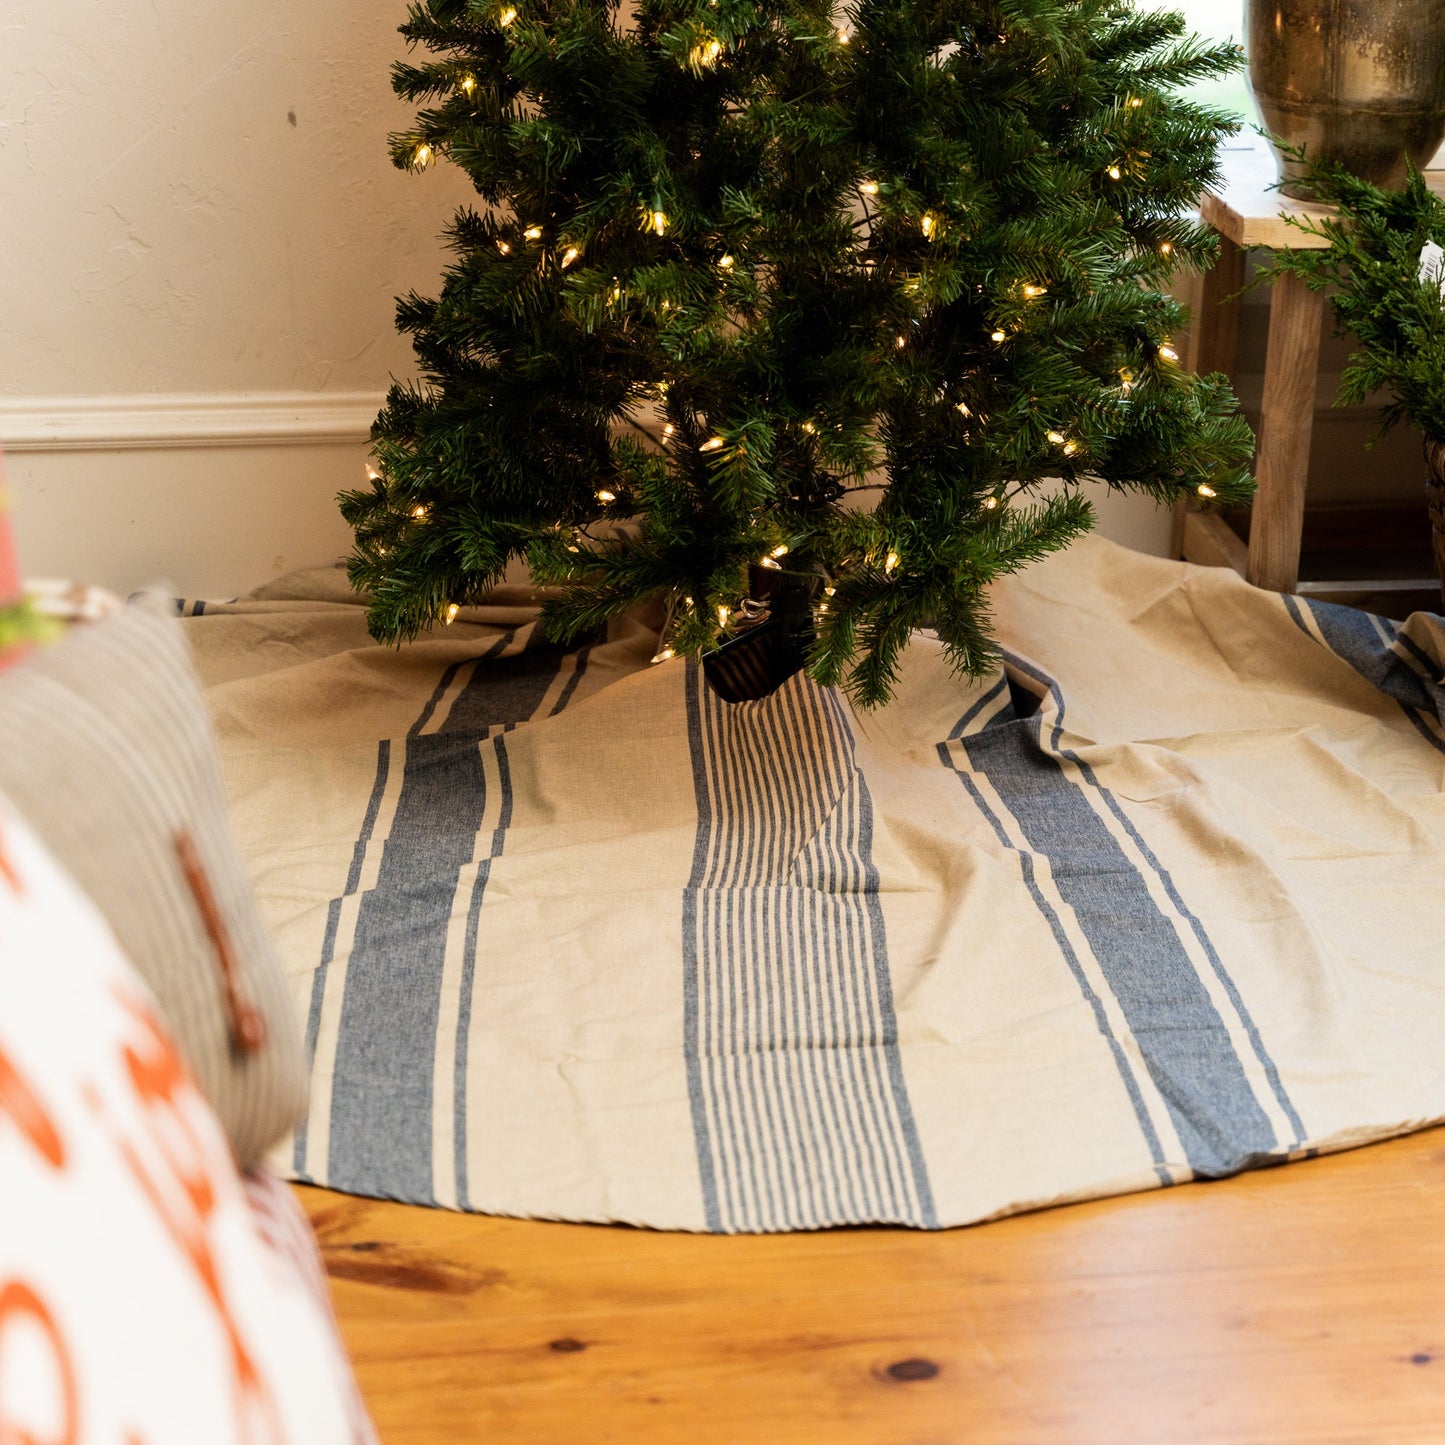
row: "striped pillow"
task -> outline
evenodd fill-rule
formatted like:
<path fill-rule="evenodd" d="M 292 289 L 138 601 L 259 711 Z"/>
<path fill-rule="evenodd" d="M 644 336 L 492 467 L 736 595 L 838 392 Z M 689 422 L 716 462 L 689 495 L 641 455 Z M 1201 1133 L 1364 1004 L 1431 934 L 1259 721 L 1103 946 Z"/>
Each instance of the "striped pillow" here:
<path fill-rule="evenodd" d="M 122 947 L 151 987 L 174 1037 L 223 1125 L 241 1165 L 249 1165 L 298 1119 L 306 1101 L 307 1065 L 282 968 L 255 906 L 232 842 L 208 720 L 179 626 L 148 599 L 33 653 L 0 675 L 0 787 L 105 915 Z"/>

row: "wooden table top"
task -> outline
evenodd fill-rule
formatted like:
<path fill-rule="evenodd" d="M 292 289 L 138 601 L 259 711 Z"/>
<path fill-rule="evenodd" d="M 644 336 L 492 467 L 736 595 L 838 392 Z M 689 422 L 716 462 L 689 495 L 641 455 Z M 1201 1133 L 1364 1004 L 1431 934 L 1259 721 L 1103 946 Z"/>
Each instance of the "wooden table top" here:
<path fill-rule="evenodd" d="M 1219 233 L 1239 246 L 1287 249 L 1325 249 L 1325 242 L 1290 225 L 1284 216 L 1323 217 L 1332 214 L 1332 208 L 1323 204 L 1292 199 L 1273 189 L 1280 177 L 1275 153 L 1261 137 L 1242 138 L 1221 153 L 1224 175 L 1223 184 L 1205 193 L 1200 202 L 1200 216 Z M 1426 171 L 1426 179 L 1432 190 L 1445 196 L 1445 170 Z"/>
<path fill-rule="evenodd" d="M 885 1228 L 751 1237 L 714 1237 L 469 1216 L 303 1189 L 362 1389 L 386 1445 L 972 1445 L 1435 1445 L 1445 1440 L 1445 1129 L 1213 1183 L 1084 1204 L 937 1234 Z"/>

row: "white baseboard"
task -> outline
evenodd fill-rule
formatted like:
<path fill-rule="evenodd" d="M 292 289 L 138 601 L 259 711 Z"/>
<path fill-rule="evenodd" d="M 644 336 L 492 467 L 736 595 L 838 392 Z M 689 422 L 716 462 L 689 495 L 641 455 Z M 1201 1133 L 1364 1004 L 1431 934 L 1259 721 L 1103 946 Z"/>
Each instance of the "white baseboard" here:
<path fill-rule="evenodd" d="M 114 395 L 0 399 L 0 447 L 12 454 L 53 451 L 125 450 L 207 446 L 262 446 L 364 442 L 384 399 L 381 392 L 295 393 L 242 393 Z"/>
<path fill-rule="evenodd" d="M 166 578 L 185 595 L 211 598 L 235 596 L 296 568 L 332 563 L 350 550 L 353 539 L 337 508 L 337 493 L 364 486 L 368 443 L 363 437 L 318 444 L 315 434 L 258 445 L 253 432 L 244 444 L 188 438 L 186 442 L 42 448 L 6 456 L 10 509 L 21 566 L 28 575 L 82 579 L 123 595 L 156 578 Z"/>

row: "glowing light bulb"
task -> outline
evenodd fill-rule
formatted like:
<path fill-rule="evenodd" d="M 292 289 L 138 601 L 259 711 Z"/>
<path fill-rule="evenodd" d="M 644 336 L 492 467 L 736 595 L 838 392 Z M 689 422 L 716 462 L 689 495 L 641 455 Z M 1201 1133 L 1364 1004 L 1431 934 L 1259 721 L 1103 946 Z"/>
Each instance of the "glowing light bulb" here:
<path fill-rule="evenodd" d="M 665 234 L 668 224 L 668 217 L 662 210 L 653 210 L 650 214 L 650 223 L 653 230 L 659 237 Z"/>
<path fill-rule="evenodd" d="M 725 439 L 721 436 L 715 435 L 700 445 L 699 451 L 705 453 L 717 451 L 725 445 Z"/>
<path fill-rule="evenodd" d="M 972 415 L 972 411 L 966 402 L 960 401 L 955 407 L 964 417 L 968 417 Z"/>
<path fill-rule="evenodd" d="M 906 346 L 906 337 L 900 333 L 895 339 L 895 347 L 900 349 Z"/>
<path fill-rule="evenodd" d="M 837 32 L 837 40 L 840 45 L 848 45 L 851 41 L 851 35 L 848 30 L 840 28 Z"/>
<path fill-rule="evenodd" d="M 561 259 L 561 267 L 565 269 L 567 267 L 575 261 L 580 253 L 577 247 L 569 247 L 564 253 Z"/>
<path fill-rule="evenodd" d="M 876 195 L 879 188 L 877 182 L 872 180 L 865 180 L 859 184 L 859 190 L 866 195 Z"/>
<path fill-rule="evenodd" d="M 1142 98 L 1135 97 L 1130 99 L 1129 104 L 1131 108 L 1140 108 L 1143 103 Z"/>
<path fill-rule="evenodd" d="M 525 238 L 531 240 L 537 240 L 541 238 L 542 234 L 542 228 L 538 225 L 533 225 L 526 228 L 523 233 Z"/>
<path fill-rule="evenodd" d="M 1217 492 L 1207 484 L 1200 484 L 1196 489 L 1199 496 L 1207 499 L 1211 499 L 1217 496 Z"/>
<path fill-rule="evenodd" d="M 1061 445 L 1065 442 L 1065 437 L 1057 431 L 1051 430 L 1046 433 L 1047 440 L 1055 445 Z"/>
<path fill-rule="evenodd" d="M 668 423 L 663 426 L 663 435 L 666 437 L 671 437 L 675 432 L 675 425 Z"/>
<path fill-rule="evenodd" d="M 821 614 L 826 614 L 829 610 L 829 604 L 825 603 L 821 603 L 817 605 L 816 611 Z"/>
<path fill-rule="evenodd" d="M 773 558 L 779 558 L 788 554 L 790 550 L 789 544 L 780 544 L 771 550 L 769 555 Z"/>
<path fill-rule="evenodd" d="M 894 551 L 890 551 L 887 555 L 884 562 L 884 569 L 885 573 L 890 573 L 895 569 L 898 564 L 899 559 L 898 554 Z"/>
<path fill-rule="evenodd" d="M 605 489 L 601 489 L 596 492 L 596 499 L 604 504 L 612 502 L 616 500 L 616 495 L 612 491 Z"/>
<path fill-rule="evenodd" d="M 1178 353 L 1172 346 L 1165 344 L 1158 347 L 1158 354 L 1167 361 L 1176 363 L 1179 359 Z"/>
<path fill-rule="evenodd" d="M 509 255 L 512 248 L 509 243 L 504 240 L 498 239 L 496 243 L 499 251 L 502 255 Z"/>
<path fill-rule="evenodd" d="M 824 590 L 826 596 L 830 597 L 835 595 L 837 590 L 835 586 L 827 586 Z"/>
<path fill-rule="evenodd" d="M 718 263 L 719 267 L 724 270 L 731 269 L 734 264 L 734 258 L 729 254 L 725 254 L 720 259 Z"/>
<path fill-rule="evenodd" d="M 1023 295 L 1027 298 L 1031 299 L 1035 299 L 1046 294 L 1046 288 L 1030 284 L 1025 284 L 1022 288 Z"/>
<path fill-rule="evenodd" d="M 413 518 L 419 521 L 425 520 L 428 515 L 428 508 L 424 505 L 419 503 L 412 511 Z"/>
<path fill-rule="evenodd" d="M 995 343 L 1000 343 L 1006 340 L 1006 334 L 1002 329 L 997 329 L 991 333 L 991 338 Z"/>
<path fill-rule="evenodd" d="M 382 480 L 382 474 L 375 465 L 371 463 L 366 463 L 366 476 L 369 481 L 374 482 Z"/>
<path fill-rule="evenodd" d="M 764 555 L 758 562 L 762 567 L 774 570 L 780 570 L 780 566 L 779 562 L 769 555 Z"/>
<path fill-rule="evenodd" d="M 429 166 L 434 156 L 434 151 L 429 144 L 423 143 L 416 148 L 413 154 L 412 164 L 414 169 L 420 170 L 425 169 Z"/>
<path fill-rule="evenodd" d="M 1162 254 L 1168 255 L 1172 253 L 1172 244 L 1167 241 L 1160 243 L 1159 249 Z"/>
<path fill-rule="evenodd" d="M 651 659 L 651 663 L 655 665 L 671 659 L 675 656 L 675 650 L 670 646 L 663 646 Z"/>
<path fill-rule="evenodd" d="M 719 625 L 725 627 L 731 614 L 730 608 L 725 605 L 720 605 L 716 608 L 719 621 Z"/>
<path fill-rule="evenodd" d="M 707 45 L 707 63 L 711 64 L 716 61 L 722 50 L 722 46 L 719 41 L 713 40 Z"/>
<path fill-rule="evenodd" d="M 475 77 L 470 74 L 466 74 L 460 82 L 460 88 L 464 94 L 470 97 L 476 88 L 477 82 Z"/>
<path fill-rule="evenodd" d="M 1078 450 L 1078 443 L 1070 441 L 1064 445 L 1063 450 L 1065 456 L 1073 456 Z"/>
<path fill-rule="evenodd" d="M 983 506 L 987 510 L 995 510 L 999 505 L 999 497 L 992 495 L 985 499 Z"/>
<path fill-rule="evenodd" d="M 501 27 L 505 28 L 509 26 L 516 20 L 518 12 L 514 7 L 508 6 L 502 10 L 499 16 L 499 23 Z"/>
<path fill-rule="evenodd" d="M 1110 179 L 1118 182 L 1122 176 L 1122 172 L 1118 164 L 1109 165 L 1106 172 Z"/>
<path fill-rule="evenodd" d="M 452 601 L 447 607 L 444 616 L 444 625 L 451 625 L 456 619 L 460 611 L 460 605 Z"/>
<path fill-rule="evenodd" d="M 804 421 L 801 428 L 806 433 L 811 435 L 816 433 L 816 426 L 810 421 Z"/>
<path fill-rule="evenodd" d="M 930 212 L 925 212 L 921 218 L 920 223 L 921 229 L 925 239 L 932 240 L 937 229 L 937 218 Z"/>

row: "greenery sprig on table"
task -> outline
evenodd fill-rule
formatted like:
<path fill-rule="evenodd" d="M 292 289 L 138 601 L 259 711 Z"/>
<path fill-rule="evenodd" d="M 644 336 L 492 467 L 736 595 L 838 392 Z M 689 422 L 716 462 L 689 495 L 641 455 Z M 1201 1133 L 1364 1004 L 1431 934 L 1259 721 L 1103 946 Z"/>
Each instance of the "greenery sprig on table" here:
<path fill-rule="evenodd" d="M 401 33 L 429 58 L 394 68 L 395 90 L 421 105 L 414 127 L 391 138 L 396 165 L 420 171 L 445 158 L 468 172 L 483 205 L 455 216 L 440 297 L 403 297 L 397 324 L 412 336 L 423 380 L 395 385 L 375 426 L 371 485 L 341 499 L 357 540 L 349 566 L 378 638 L 408 639 L 482 594 L 518 555 L 553 592 L 544 612 L 552 636 L 573 638 L 643 599 L 662 599 L 668 619 L 658 658 L 709 651 L 746 623 L 750 564 L 821 575 L 809 672 L 871 704 L 888 697 L 909 631 L 933 625 L 960 672 L 979 673 L 993 658 L 984 598 L 989 581 L 1069 542 L 1093 522 L 1077 483 L 1092 477 L 1169 502 L 1184 494 L 1245 501 L 1252 439 L 1225 380 L 1185 374 L 1170 342 L 1185 314 L 1161 289 L 1178 265 L 1208 266 L 1216 242 L 1188 212 L 1217 172 L 1216 149 L 1230 118 L 1177 96 L 1179 86 L 1238 67 L 1238 48 L 1188 38 L 1180 15 L 1136 12 L 1130 0 L 863 0 L 839 10 L 817 0 L 640 0 L 629 19 L 607 0 L 416 0 Z"/>
<path fill-rule="evenodd" d="M 1288 215 L 1289 224 L 1328 243 L 1325 248 L 1276 252 L 1269 275 L 1292 274 L 1313 291 L 1329 291 L 1338 334 L 1351 336 L 1355 347 L 1341 378 L 1338 405 L 1360 405 L 1376 392 L 1386 392 L 1380 435 L 1402 422 L 1414 423 L 1429 436 L 1445 439 L 1445 299 L 1439 278 L 1421 277 L 1422 252 L 1430 242 L 1445 246 L 1445 201 L 1430 191 L 1420 172 L 1411 166 L 1405 188 L 1388 192 L 1336 166 L 1313 166 L 1304 176 L 1316 200 L 1333 205 L 1336 214 L 1317 217 Z"/>

